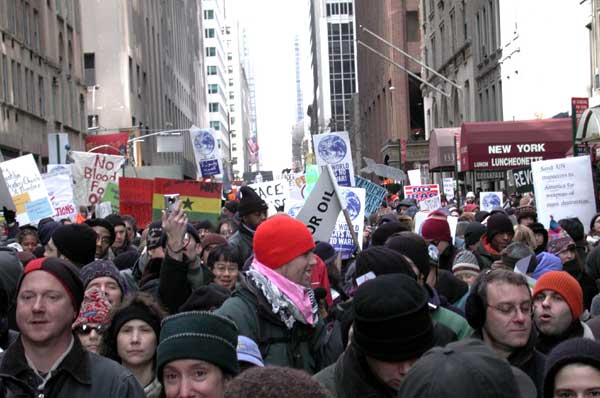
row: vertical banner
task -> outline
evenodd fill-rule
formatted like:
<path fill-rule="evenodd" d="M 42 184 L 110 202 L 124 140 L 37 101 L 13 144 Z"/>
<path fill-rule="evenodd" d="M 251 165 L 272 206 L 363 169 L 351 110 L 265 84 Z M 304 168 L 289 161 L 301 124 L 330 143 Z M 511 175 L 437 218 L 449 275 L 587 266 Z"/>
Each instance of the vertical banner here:
<path fill-rule="evenodd" d="M 491 212 L 494 208 L 498 207 L 502 207 L 503 201 L 503 192 L 480 192 L 480 210 L 483 211 Z"/>
<path fill-rule="evenodd" d="M 350 142 L 348 132 L 335 132 L 316 135 L 313 135 L 314 149 L 318 166 L 323 166 L 330 165 L 337 180 L 338 185 L 343 186 L 354 186 L 355 181 Z"/>
<path fill-rule="evenodd" d="M 193 146 L 198 173 L 198 177 L 208 177 L 222 174 L 223 169 L 221 161 L 221 155 L 215 131 L 212 129 L 201 129 L 193 125 L 190 131 L 190 138 Z"/>
<path fill-rule="evenodd" d="M 37 222 L 43 218 L 52 216 L 54 211 L 50 202 L 47 191 L 32 154 L 30 154 L 0 163 L 0 168 L 10 195 L 16 209 L 16 219 L 20 225 L 24 225 Z"/>
<path fill-rule="evenodd" d="M 349 214 L 353 228 L 358 238 L 358 244 L 362 250 L 362 239 L 364 227 L 365 207 L 365 189 L 361 188 L 357 188 L 339 187 L 340 194 L 344 199 L 346 204 L 346 208 Z M 343 213 L 339 213 L 333 232 L 330 237 L 329 242 L 336 250 L 341 253 L 341 258 L 346 259 L 350 258 L 355 249 L 355 245 L 350 230 Z"/>
<path fill-rule="evenodd" d="M 187 214 L 189 221 L 196 221 L 209 220 L 216 226 L 221 210 L 222 184 L 218 183 L 204 182 L 200 182 L 189 180 L 180 180 L 157 178 L 154 181 L 154 187 L 152 205 L 153 213 L 153 220 L 160 220 L 164 209 L 164 195 L 173 194 L 179 194 L 183 205 L 183 209 Z"/>
<path fill-rule="evenodd" d="M 594 189 L 591 165 L 589 156 L 576 157 L 541 161 L 531 163 L 536 206 L 539 222 L 548 228 L 551 215 L 556 222 L 565 218 L 578 217 L 583 224 L 586 233 L 588 232 L 591 219 L 596 212 Z"/>
<path fill-rule="evenodd" d="M 106 185 L 110 182 L 117 184 L 119 179 L 119 171 L 125 161 L 125 157 L 103 154 L 72 151 L 71 156 L 73 160 L 72 168 L 72 172 L 75 183 L 74 191 L 75 197 L 75 202 L 78 206 L 83 205 L 94 205 L 99 204 L 106 190 Z"/>
<path fill-rule="evenodd" d="M 121 177 L 119 180 L 119 213 L 122 215 L 128 214 L 135 218 L 139 226 L 145 228 L 148 224 L 152 222 L 152 204 L 154 183 L 152 179 L 131 178 Z"/>
<path fill-rule="evenodd" d="M 73 196 L 72 177 L 69 169 L 57 169 L 42 176 L 48 193 L 50 201 L 53 207 L 54 211 L 53 219 L 56 221 L 67 218 L 75 222 L 77 214 L 77 209 L 75 205 Z"/>
<path fill-rule="evenodd" d="M 355 179 L 356 183 L 356 187 L 365 189 L 366 195 L 364 203 L 364 212 L 367 217 L 376 212 L 380 208 L 385 197 L 387 193 L 386 189 L 370 181 L 356 175 Z"/>

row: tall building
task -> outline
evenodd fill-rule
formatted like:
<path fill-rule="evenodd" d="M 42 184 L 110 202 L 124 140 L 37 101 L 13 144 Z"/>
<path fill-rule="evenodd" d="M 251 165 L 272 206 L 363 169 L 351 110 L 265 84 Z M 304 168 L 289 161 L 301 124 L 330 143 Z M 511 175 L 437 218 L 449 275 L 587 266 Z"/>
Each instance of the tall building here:
<path fill-rule="evenodd" d="M 351 111 L 349 102 L 357 88 L 356 57 L 354 9 L 354 1 L 342 0 L 310 0 L 311 63 L 313 75 L 313 100 L 309 110 L 309 115 L 311 119 L 311 134 L 316 134 L 328 131 L 348 131 Z"/>
<path fill-rule="evenodd" d="M 104 0 L 100 2 L 82 1 L 85 78 L 88 89 L 88 131 L 99 133 L 138 130 L 142 135 L 165 130 L 189 129 L 193 125 L 203 126 L 206 122 L 206 100 L 201 47 L 200 26 L 200 8 L 197 0 L 178 0 L 167 2 L 156 0 L 139 1 L 129 0 Z M 163 137 L 150 137 L 136 147 L 136 155 L 141 157 L 141 164 L 145 166 L 160 166 L 165 171 L 167 165 L 174 169 L 172 176 L 196 178 L 196 168 L 189 134 L 183 132 L 182 152 L 160 152 L 159 140 Z"/>
<path fill-rule="evenodd" d="M 259 171 L 258 137 L 257 116 L 254 72 L 253 63 L 250 50 L 250 42 L 248 32 L 246 28 L 242 28 L 240 39 L 240 59 L 244 72 L 248 87 L 248 120 L 250 125 L 249 134 L 246 143 L 246 148 L 248 152 L 248 163 L 249 171 Z"/>
<path fill-rule="evenodd" d="M 294 41 L 295 66 L 296 94 L 296 122 L 292 129 L 292 163 L 294 172 L 303 170 L 303 152 L 302 150 L 305 137 L 304 114 L 304 107 L 302 90 L 301 67 L 301 54 L 299 37 L 296 34 Z"/>
<path fill-rule="evenodd" d="M 65 2 L 50 0 L 44 1 L 0 0 L 0 152 L 5 159 L 13 158 L 27 153 L 33 153 L 40 166 L 47 161 L 48 151 L 47 134 L 55 132 L 68 133 L 71 149 L 82 149 L 86 130 L 85 111 L 85 87 L 83 83 L 83 66 L 81 30 L 82 26 L 80 4 L 78 0 Z"/>
<path fill-rule="evenodd" d="M 360 133 L 362 154 L 380 163 L 384 162 L 396 167 L 419 168 L 428 157 L 423 131 L 423 104 L 420 88 L 421 82 L 393 64 L 397 64 L 419 76 L 421 67 L 384 42 L 384 40 L 414 57 L 420 59 L 421 36 L 419 26 L 419 0 L 383 0 L 376 2 L 365 0 L 356 0 L 356 21 L 359 41 L 357 58 L 359 78 L 358 102 L 353 125 Z"/>

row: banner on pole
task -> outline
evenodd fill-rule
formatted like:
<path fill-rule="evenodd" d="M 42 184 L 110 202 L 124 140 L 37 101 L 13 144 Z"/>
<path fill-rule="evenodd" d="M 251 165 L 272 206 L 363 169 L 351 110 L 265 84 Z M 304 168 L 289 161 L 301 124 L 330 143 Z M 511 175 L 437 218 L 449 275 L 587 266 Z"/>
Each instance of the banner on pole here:
<path fill-rule="evenodd" d="M 118 184 L 119 176 L 119 171 L 125 161 L 125 157 L 103 154 L 72 151 L 71 156 L 73 160 L 72 169 L 73 177 L 76 185 L 74 187 L 75 203 L 78 205 L 95 205 L 100 202 L 106 189 L 106 185 L 110 182 Z"/>
<path fill-rule="evenodd" d="M 89 151 L 94 148 L 94 153 L 101 153 L 111 155 L 118 155 L 127 156 L 129 132 L 124 133 L 91 135 L 87 135 L 85 138 L 85 150 Z"/>
<path fill-rule="evenodd" d="M 353 186 L 355 182 L 350 142 L 349 137 L 347 132 L 344 131 L 340 132 L 335 132 L 313 135 L 314 149 L 318 166 L 323 166 L 330 165 L 335 176 L 339 186 Z"/>
<path fill-rule="evenodd" d="M 387 193 L 386 189 L 368 180 L 358 176 L 356 176 L 355 179 L 356 184 L 354 186 L 365 189 L 366 195 L 364 203 L 364 212 L 367 217 L 376 212 L 380 208 L 385 197 Z"/>
<path fill-rule="evenodd" d="M 349 214 L 352 226 L 358 238 L 358 244 L 362 250 L 362 237 L 364 228 L 365 206 L 365 189 L 361 188 L 356 188 L 340 187 L 339 190 L 346 203 L 346 208 Z M 343 213 L 341 211 L 336 221 L 335 227 L 330 237 L 329 242 L 336 250 L 341 253 L 341 259 L 349 259 L 355 250 L 355 245 L 350 230 Z"/>
<path fill-rule="evenodd" d="M 223 170 L 221 159 L 221 153 L 215 131 L 212 129 L 201 129 L 193 125 L 190 131 L 190 138 L 193 146 L 197 168 L 198 177 L 208 177 L 222 174 Z"/>
<path fill-rule="evenodd" d="M 37 222 L 43 218 L 52 216 L 54 211 L 50 202 L 47 191 L 32 154 L 28 154 L 11 160 L 0 163 L 0 168 L 2 172 L 6 186 L 16 209 L 16 219 L 20 225 L 24 225 Z"/>
<path fill-rule="evenodd" d="M 139 226 L 145 228 L 148 224 L 152 222 L 153 179 L 130 178 L 122 177 L 119 180 L 119 213 L 122 215 L 128 214 L 135 218 Z"/>
<path fill-rule="evenodd" d="M 53 219 L 56 221 L 67 218 L 74 222 L 75 222 L 77 215 L 77 208 L 74 202 L 72 182 L 72 177 L 69 169 L 56 169 L 55 171 L 42 175 L 47 192 L 54 211 Z"/>

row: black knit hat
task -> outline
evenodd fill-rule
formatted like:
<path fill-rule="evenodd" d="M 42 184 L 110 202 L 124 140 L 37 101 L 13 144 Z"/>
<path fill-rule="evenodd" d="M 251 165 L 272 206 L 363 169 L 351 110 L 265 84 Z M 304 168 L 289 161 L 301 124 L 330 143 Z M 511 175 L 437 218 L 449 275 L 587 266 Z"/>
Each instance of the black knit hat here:
<path fill-rule="evenodd" d="M 415 279 L 401 274 L 393 274 L 380 276 L 361 285 L 356 291 L 353 302 L 354 320 L 352 346 L 365 355 L 386 362 L 398 362 L 411 359 L 416 359 L 433 346 L 434 337 L 433 324 L 429 311 L 428 302 L 428 295 L 424 288 L 417 283 Z"/>
<path fill-rule="evenodd" d="M 251 187 L 247 186 L 240 187 L 240 199 L 238 209 L 238 214 L 241 216 L 245 216 L 254 212 L 258 212 L 267 211 L 268 207 L 266 203 Z"/>
<path fill-rule="evenodd" d="M 114 313 L 111 323 L 111 328 L 113 331 L 114 336 L 117 336 L 120 330 L 128 321 L 136 319 L 146 322 L 153 330 L 157 338 L 160 334 L 161 324 L 161 318 L 154 312 L 149 309 L 145 304 L 134 302 L 128 305 L 118 308 Z"/>
<path fill-rule="evenodd" d="M 586 338 L 574 338 L 562 342 L 555 347 L 546 358 L 543 392 L 545 398 L 549 398 L 553 397 L 555 380 L 557 373 L 564 367 L 570 364 L 579 363 L 591 366 L 600 371 L 600 343 Z"/>
<path fill-rule="evenodd" d="M 197 311 L 184 312 L 164 318 L 162 322 L 159 343 L 157 349 L 157 376 L 162 384 L 164 366 L 173 361 L 181 359 L 193 359 L 202 360 L 217 366 L 226 374 L 235 375 L 239 372 L 237 357 L 238 330 L 234 322 L 224 317 L 209 312 Z"/>
<path fill-rule="evenodd" d="M 482 235 L 486 233 L 487 229 L 484 225 L 478 222 L 470 222 L 467 226 L 464 233 L 465 247 L 468 247 L 478 242 L 481 238 Z"/>
<path fill-rule="evenodd" d="M 85 221 L 85 224 L 89 225 L 90 227 L 94 227 L 98 226 L 103 227 L 109 231 L 110 237 L 110 241 L 111 246 L 114 243 L 116 235 L 115 234 L 114 228 L 112 224 L 106 220 L 101 218 L 98 218 L 94 219 L 90 219 Z"/>
<path fill-rule="evenodd" d="M 376 276 L 388 274 L 404 274 L 416 280 L 417 278 L 412 268 L 403 255 L 389 248 L 381 246 L 374 246 L 360 252 L 356 259 L 355 279 L 357 279 L 371 272 Z"/>
<path fill-rule="evenodd" d="M 113 226 L 113 228 L 120 225 L 121 226 L 126 227 L 126 225 L 123 219 L 120 215 L 116 214 L 111 214 L 103 218 L 107 221 Z"/>
<path fill-rule="evenodd" d="M 490 216 L 487 220 L 487 230 L 486 234 L 488 242 L 490 242 L 493 240 L 494 236 L 500 233 L 507 233 L 514 234 L 514 228 L 512 223 L 506 214 L 500 213 L 495 214 Z"/>
<path fill-rule="evenodd" d="M 372 236 L 372 246 L 379 246 L 384 245 L 386 241 L 389 237 L 395 233 L 399 232 L 408 231 L 406 224 L 395 221 L 387 222 L 379 226 L 375 231 Z"/>
<path fill-rule="evenodd" d="M 231 295 L 231 291 L 223 286 L 212 282 L 211 284 L 202 286 L 197 289 L 195 289 L 185 302 L 180 306 L 178 312 L 199 311 L 213 311 L 221 306 Z"/>
<path fill-rule="evenodd" d="M 94 261 L 96 246 L 97 234 L 91 227 L 85 224 L 68 224 L 59 226 L 52 235 L 52 240 L 58 251 L 77 266 L 83 266 Z"/>
<path fill-rule="evenodd" d="M 313 251 L 327 266 L 331 265 L 336 258 L 337 257 L 337 253 L 333 246 L 327 242 L 318 241 L 320 242 L 316 242 L 315 248 Z"/>
<path fill-rule="evenodd" d="M 44 247 L 48 243 L 52 236 L 54 232 L 61 224 L 58 223 L 51 218 L 43 218 L 38 224 L 38 235 L 41 243 Z"/>
<path fill-rule="evenodd" d="M 417 234 L 412 232 L 401 232 L 399 235 L 391 237 L 384 246 L 406 256 L 411 259 L 422 275 L 426 278 L 430 271 L 430 258 L 428 252 L 428 248 L 427 244 L 423 238 Z"/>

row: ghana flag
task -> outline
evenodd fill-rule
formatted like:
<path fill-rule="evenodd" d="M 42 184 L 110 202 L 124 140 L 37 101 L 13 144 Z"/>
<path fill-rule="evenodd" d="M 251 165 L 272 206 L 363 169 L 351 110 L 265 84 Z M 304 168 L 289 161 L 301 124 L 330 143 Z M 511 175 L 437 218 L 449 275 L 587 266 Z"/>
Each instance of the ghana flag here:
<path fill-rule="evenodd" d="M 161 220 L 161 213 L 164 208 L 164 195 L 169 194 L 180 194 L 180 199 L 183 203 L 183 208 L 188 217 L 189 221 L 193 221 L 210 220 L 213 224 L 217 224 L 221 209 L 222 184 L 218 183 L 209 183 L 190 180 L 180 180 L 157 178 L 154 181 L 154 185 L 152 205 L 153 209 L 153 220 Z"/>

